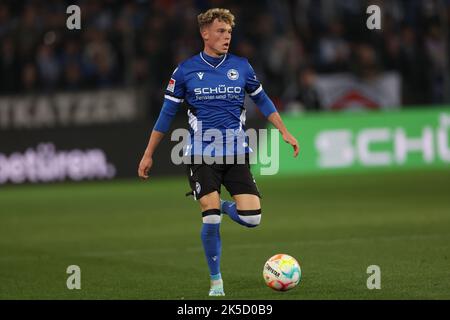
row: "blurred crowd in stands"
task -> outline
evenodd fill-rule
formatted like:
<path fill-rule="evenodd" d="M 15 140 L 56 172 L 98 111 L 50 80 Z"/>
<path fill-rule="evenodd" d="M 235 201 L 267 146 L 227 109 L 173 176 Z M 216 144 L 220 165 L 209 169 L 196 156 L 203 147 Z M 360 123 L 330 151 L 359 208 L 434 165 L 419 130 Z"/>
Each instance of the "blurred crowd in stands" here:
<path fill-rule="evenodd" d="M 58 0 L 0 0 L 0 95 L 14 94 L 136 86 L 145 88 L 155 104 L 161 105 L 163 91 L 172 72 L 179 62 L 201 50 L 202 45 L 197 26 L 196 15 L 210 7 L 227 7 L 236 15 L 236 26 L 233 32 L 231 52 L 249 59 L 268 93 L 281 109 L 292 100 L 300 101 L 308 110 L 320 109 L 314 85 L 317 74 L 339 72 L 352 72 L 363 79 L 369 79 L 384 71 L 398 71 L 402 79 L 402 101 L 404 105 L 442 103 L 446 101 L 445 85 L 448 77 L 450 0 L 388 0 L 384 1 L 346 0 L 258 0 L 249 1 L 229 0 L 225 1 L 185 0 L 137 0 L 133 1 L 101 0 L 62 1 Z M 382 14 L 382 31 L 366 29 L 366 7 L 371 4 L 380 5 Z M 67 30 L 66 25 L 66 7 L 75 3 L 81 7 L 81 30 Z"/>

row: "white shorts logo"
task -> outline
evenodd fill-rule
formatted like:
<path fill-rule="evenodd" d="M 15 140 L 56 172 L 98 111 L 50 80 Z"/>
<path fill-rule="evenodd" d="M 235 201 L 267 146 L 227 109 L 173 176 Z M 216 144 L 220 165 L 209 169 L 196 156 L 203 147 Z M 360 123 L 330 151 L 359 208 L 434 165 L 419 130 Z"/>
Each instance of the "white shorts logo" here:
<path fill-rule="evenodd" d="M 174 92 L 176 80 L 172 78 L 169 81 L 169 83 L 167 87 L 167 90 L 173 93 Z"/>
<path fill-rule="evenodd" d="M 227 73 L 227 77 L 231 80 L 237 80 L 239 78 L 239 74 L 237 70 L 233 69 L 229 69 Z"/>
<path fill-rule="evenodd" d="M 195 193 L 200 194 L 201 190 L 201 186 L 198 181 L 197 183 L 196 181 L 196 187 L 195 185 L 196 191 L 197 192 Z"/>

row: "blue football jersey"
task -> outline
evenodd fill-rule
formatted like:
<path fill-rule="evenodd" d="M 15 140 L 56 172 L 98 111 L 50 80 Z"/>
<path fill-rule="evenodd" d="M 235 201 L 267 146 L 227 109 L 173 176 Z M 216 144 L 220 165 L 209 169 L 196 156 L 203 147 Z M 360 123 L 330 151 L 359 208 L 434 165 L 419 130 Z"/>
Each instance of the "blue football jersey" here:
<path fill-rule="evenodd" d="M 208 62 L 208 57 L 202 52 L 180 63 L 172 75 L 165 92 L 165 99 L 177 104 L 186 103 L 191 135 L 190 144 L 186 146 L 185 155 L 194 154 L 205 154 L 205 150 L 208 150 L 208 155 L 215 156 L 239 154 L 251 152 L 248 143 L 248 139 L 245 135 L 245 125 L 246 117 L 244 105 L 245 93 L 249 94 L 253 99 L 263 92 L 262 86 L 247 59 L 231 54 L 225 54 L 221 60 L 215 65 Z"/>

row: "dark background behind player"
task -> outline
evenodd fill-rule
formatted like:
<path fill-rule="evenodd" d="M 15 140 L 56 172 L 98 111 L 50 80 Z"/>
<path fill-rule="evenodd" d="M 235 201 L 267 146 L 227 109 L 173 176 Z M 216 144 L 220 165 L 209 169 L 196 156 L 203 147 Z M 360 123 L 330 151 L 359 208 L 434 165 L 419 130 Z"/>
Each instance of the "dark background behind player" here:
<path fill-rule="evenodd" d="M 162 102 L 161 93 L 172 70 L 179 62 L 200 50 L 201 42 L 195 22 L 197 13 L 206 8 L 226 6 L 235 14 L 240 27 L 234 29 L 232 51 L 239 55 L 248 56 L 280 110 L 298 98 L 306 110 L 321 110 L 320 105 L 305 93 L 312 75 L 342 72 L 351 72 L 362 78 L 387 71 L 399 72 L 402 81 L 401 106 L 408 107 L 419 104 L 437 104 L 449 101 L 448 84 L 448 21 L 449 1 L 410 1 L 281 1 L 122 1 L 104 0 L 82 1 L 6 1 L 0 4 L 1 73 L 0 88 L 2 95 L 88 90 L 123 87 L 140 87 L 148 93 L 146 107 L 151 114 L 157 114 Z M 369 4 L 378 4 L 382 11 L 382 31 L 370 31 L 365 27 L 368 16 L 366 9 Z M 81 30 L 67 30 L 65 9 L 72 4 L 79 4 L 82 15 Z M 298 84 L 297 96 L 289 91 Z"/>

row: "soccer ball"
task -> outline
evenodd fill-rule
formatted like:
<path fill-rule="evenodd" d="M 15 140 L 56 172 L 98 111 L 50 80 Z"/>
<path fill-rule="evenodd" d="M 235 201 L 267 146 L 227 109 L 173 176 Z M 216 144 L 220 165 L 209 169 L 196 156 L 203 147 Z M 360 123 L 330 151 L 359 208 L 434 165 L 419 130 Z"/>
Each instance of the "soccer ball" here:
<path fill-rule="evenodd" d="M 291 289 L 298 285 L 300 281 L 301 275 L 301 271 L 299 263 L 292 257 L 286 254 L 276 254 L 267 260 L 264 266 L 263 272 L 263 276 L 266 284 L 271 288 L 277 291 L 286 291 Z"/>

